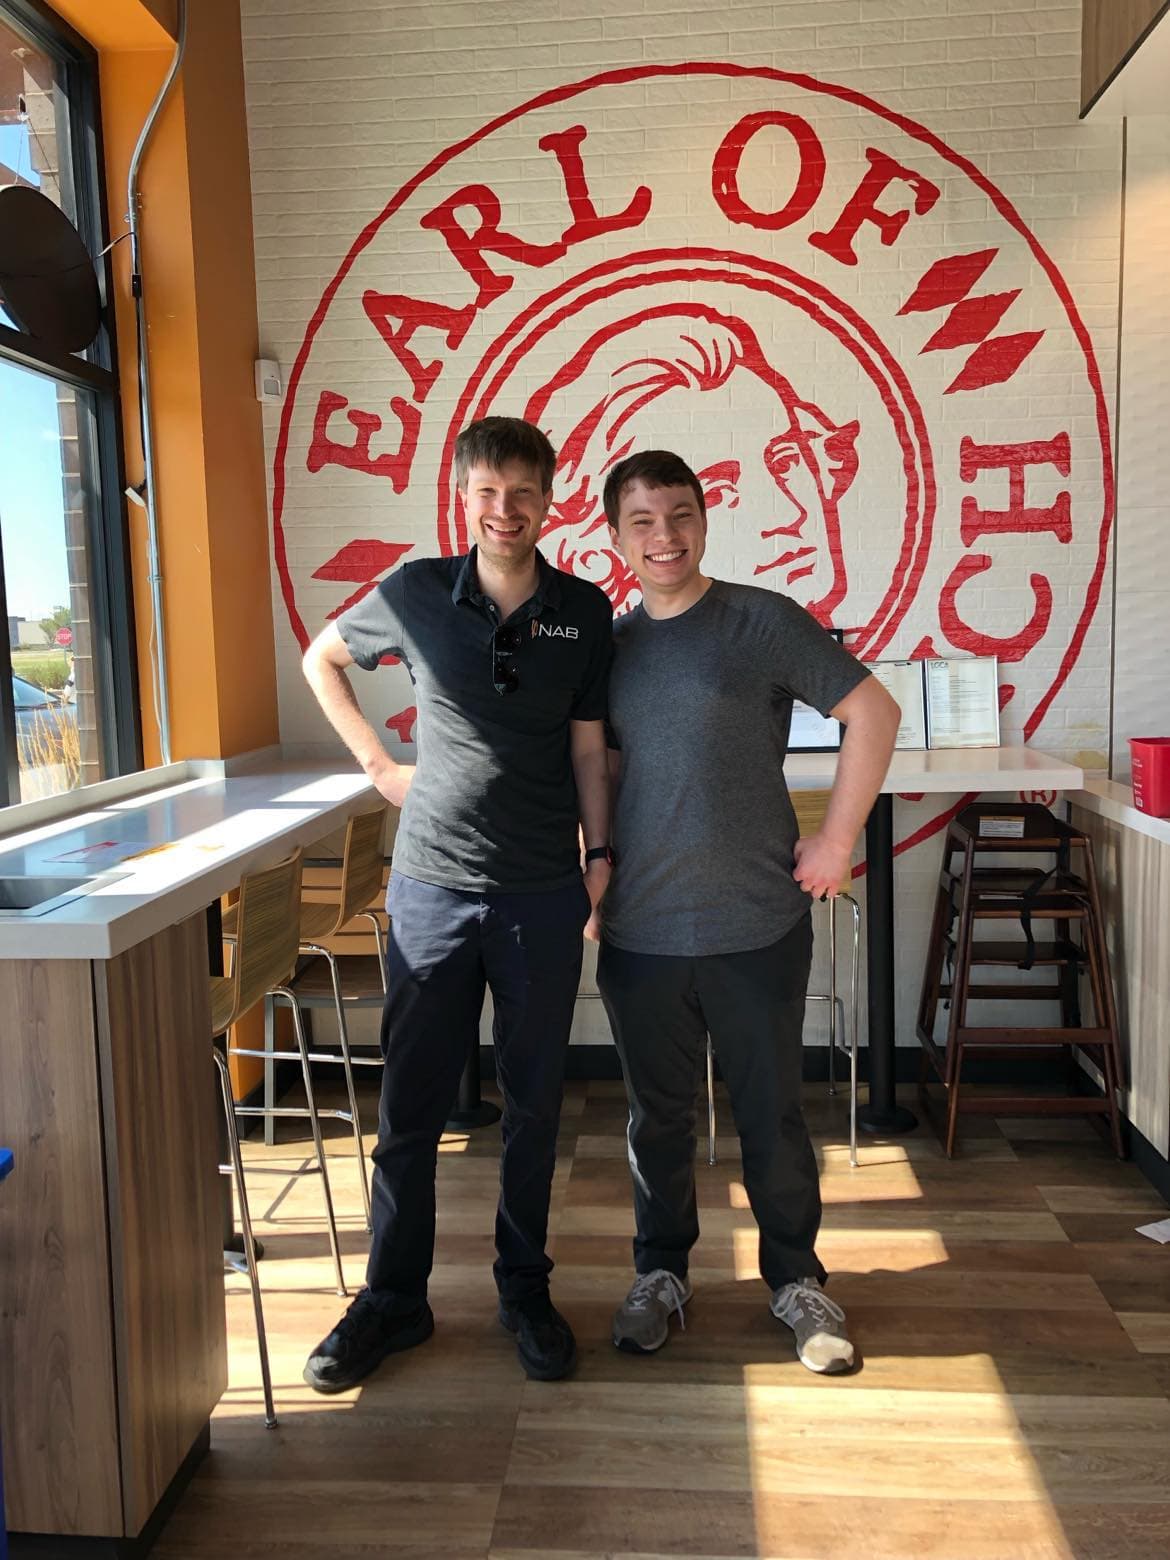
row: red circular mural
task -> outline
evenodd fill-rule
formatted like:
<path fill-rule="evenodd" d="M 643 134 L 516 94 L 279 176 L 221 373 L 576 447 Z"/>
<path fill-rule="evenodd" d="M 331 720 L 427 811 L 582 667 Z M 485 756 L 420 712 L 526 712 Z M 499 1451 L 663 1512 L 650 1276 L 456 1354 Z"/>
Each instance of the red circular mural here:
<path fill-rule="evenodd" d="M 298 644 L 407 558 L 467 545 L 450 459 L 458 429 L 488 411 L 524 415 L 544 427 L 561 454 L 543 546 L 551 560 L 597 581 L 625 611 L 637 588 L 609 543 L 599 499 L 606 469 L 633 448 L 676 447 L 699 472 L 709 499 L 711 572 L 793 594 L 862 655 L 997 654 L 1006 733 L 1034 737 L 1077 662 L 1099 600 L 1114 498 L 1107 411 L 1091 340 L 1058 267 L 1009 201 L 976 166 L 923 126 L 847 88 L 762 67 L 698 63 L 618 70 L 546 91 L 433 157 L 356 237 L 310 319 L 289 380 L 273 467 L 274 547 L 283 600 Z M 726 95 L 704 99 L 679 157 L 616 151 L 615 125 L 655 122 L 655 106 L 717 81 Z M 365 698 L 403 742 L 411 735 L 410 684 L 393 670 Z M 933 818 L 915 826 L 902 848 L 933 831 Z"/>

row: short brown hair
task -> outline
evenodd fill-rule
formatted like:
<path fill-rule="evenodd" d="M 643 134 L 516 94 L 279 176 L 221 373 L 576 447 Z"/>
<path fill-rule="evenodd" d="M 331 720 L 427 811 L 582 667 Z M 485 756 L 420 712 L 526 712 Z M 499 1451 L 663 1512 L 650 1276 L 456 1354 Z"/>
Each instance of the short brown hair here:
<path fill-rule="evenodd" d="M 518 461 L 539 472 L 543 493 L 551 490 L 557 457 L 556 452 L 545 434 L 534 425 L 518 418 L 491 415 L 469 425 L 456 438 L 454 453 L 456 479 L 459 490 L 465 493 L 471 469 L 479 464 L 497 473 L 509 462 Z"/>
<path fill-rule="evenodd" d="M 677 487 L 689 487 L 695 495 L 701 515 L 706 515 L 705 498 L 702 487 L 695 473 L 680 456 L 666 450 L 650 450 L 631 455 L 616 464 L 606 478 L 603 493 L 603 503 L 607 519 L 612 528 L 617 531 L 621 499 L 627 487 L 638 480 L 648 488 Z"/>

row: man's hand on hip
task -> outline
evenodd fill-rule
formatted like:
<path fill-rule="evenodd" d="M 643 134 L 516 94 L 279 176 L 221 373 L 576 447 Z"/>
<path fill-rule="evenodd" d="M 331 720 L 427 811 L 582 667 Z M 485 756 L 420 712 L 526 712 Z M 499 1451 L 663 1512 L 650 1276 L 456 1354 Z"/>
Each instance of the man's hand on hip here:
<path fill-rule="evenodd" d="M 415 766 L 396 763 L 387 756 L 381 761 L 377 761 L 367 769 L 369 777 L 384 798 L 398 808 L 402 807 L 415 775 Z"/>
<path fill-rule="evenodd" d="M 838 841 L 827 838 L 820 831 L 810 836 L 798 840 L 794 848 L 795 863 L 793 876 L 799 886 L 815 898 L 834 897 L 850 880 L 851 850 Z"/>

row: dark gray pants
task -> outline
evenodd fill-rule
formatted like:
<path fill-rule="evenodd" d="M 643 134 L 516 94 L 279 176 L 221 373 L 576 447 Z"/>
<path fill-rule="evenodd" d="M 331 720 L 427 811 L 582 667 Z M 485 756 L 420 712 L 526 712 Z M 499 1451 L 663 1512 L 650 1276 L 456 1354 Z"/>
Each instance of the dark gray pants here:
<path fill-rule="evenodd" d="M 661 1268 L 685 1277 L 689 1253 L 699 1234 L 695 1192 L 696 1100 L 708 1031 L 727 1087 L 740 1140 L 744 1184 L 760 1233 L 760 1271 L 771 1290 L 802 1277 L 826 1278 L 814 1249 L 821 1213 L 818 1170 L 800 1105 L 802 1030 L 812 947 L 811 917 L 807 917 L 774 945 L 746 952 L 691 958 L 631 953 L 604 942 L 598 962 L 598 983 L 621 1058 L 630 1110 L 628 1139 L 637 1231 L 633 1245 L 636 1271 L 644 1273 Z"/>

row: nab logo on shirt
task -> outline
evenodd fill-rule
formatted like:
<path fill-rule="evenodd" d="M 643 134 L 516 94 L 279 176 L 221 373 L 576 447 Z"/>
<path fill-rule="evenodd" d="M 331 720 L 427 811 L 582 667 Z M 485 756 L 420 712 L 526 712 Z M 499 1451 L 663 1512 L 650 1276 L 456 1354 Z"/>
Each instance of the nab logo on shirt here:
<path fill-rule="evenodd" d="M 534 620 L 532 626 L 531 637 L 556 637 L 574 641 L 580 637 L 578 627 L 557 625 L 549 626 Z"/>

